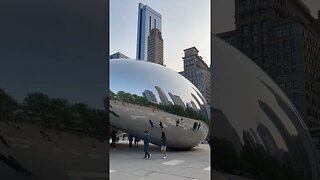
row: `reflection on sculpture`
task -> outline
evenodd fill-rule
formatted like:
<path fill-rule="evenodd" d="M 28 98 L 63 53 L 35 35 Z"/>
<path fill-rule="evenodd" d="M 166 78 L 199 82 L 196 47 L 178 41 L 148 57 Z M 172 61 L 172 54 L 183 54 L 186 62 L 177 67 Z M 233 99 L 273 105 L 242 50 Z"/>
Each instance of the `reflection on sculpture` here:
<path fill-rule="evenodd" d="M 199 91 L 192 83 L 176 72 L 160 65 L 148 62 L 137 61 L 125 59 L 118 59 L 114 60 L 110 60 L 110 90 L 109 97 L 111 106 L 108 108 L 110 112 L 110 125 L 121 130 L 140 138 L 143 138 L 143 133 L 146 129 L 150 134 L 150 142 L 157 145 L 161 145 L 159 139 L 162 130 L 165 132 L 167 139 L 167 147 L 173 149 L 188 149 L 197 145 L 205 139 L 208 132 L 209 114 L 206 102 Z M 197 128 L 193 128 L 194 124 L 197 124 Z M 150 120 L 153 124 L 153 126 L 150 125 Z"/>
<path fill-rule="evenodd" d="M 316 180 L 320 178 L 319 173 L 319 165 L 315 151 L 309 133 L 300 116 L 290 101 L 278 86 L 251 60 L 240 52 L 216 37 L 212 36 L 213 73 L 212 76 L 213 87 L 212 114 L 211 114 L 214 132 L 213 143 L 214 158 L 213 167 L 221 170 L 255 179 L 294 179 L 298 180 L 305 179 L 311 179 Z"/>

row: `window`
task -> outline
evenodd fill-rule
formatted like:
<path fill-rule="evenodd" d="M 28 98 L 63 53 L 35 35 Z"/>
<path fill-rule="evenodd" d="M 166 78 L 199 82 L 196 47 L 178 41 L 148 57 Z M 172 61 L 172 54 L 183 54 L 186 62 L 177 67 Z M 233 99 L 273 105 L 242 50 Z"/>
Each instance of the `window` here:
<path fill-rule="evenodd" d="M 277 62 L 280 62 L 281 60 L 281 54 L 277 54 L 276 57 Z"/>
<path fill-rule="evenodd" d="M 248 33 L 248 26 L 246 25 L 242 25 L 242 33 L 244 34 Z"/>
<path fill-rule="evenodd" d="M 257 33 L 258 29 L 258 24 L 257 23 L 253 23 L 252 26 L 252 33 Z"/>
<path fill-rule="evenodd" d="M 252 41 L 253 43 L 257 43 L 258 41 L 258 36 L 257 35 L 253 35 L 252 37 Z"/>
<path fill-rule="evenodd" d="M 276 43 L 276 48 L 279 49 L 281 48 L 280 45 L 281 44 L 279 40 L 277 40 Z"/>
<path fill-rule="evenodd" d="M 290 48 L 294 48 L 295 44 L 295 43 L 294 39 L 290 39 Z"/>
<path fill-rule="evenodd" d="M 263 33 L 263 39 L 264 41 L 268 40 L 268 34 L 267 33 Z"/>
<path fill-rule="evenodd" d="M 284 52 L 283 55 L 283 59 L 284 61 L 288 61 L 289 59 L 289 53 L 288 52 Z"/>
<path fill-rule="evenodd" d="M 243 6 L 247 5 L 247 0 L 241 0 L 241 6 Z"/>
<path fill-rule="evenodd" d="M 280 30 L 278 28 L 276 31 L 276 37 L 281 37 L 281 35 L 282 35 Z"/>
<path fill-rule="evenodd" d="M 288 41 L 287 40 L 283 40 L 282 43 L 282 48 L 287 48 L 288 46 Z"/>
<path fill-rule="evenodd" d="M 292 81 L 293 87 L 294 89 L 298 88 L 297 80 L 293 80 L 295 81 Z"/>
<path fill-rule="evenodd" d="M 290 83 L 291 82 L 287 81 L 285 83 L 285 89 L 290 89 Z"/>
<path fill-rule="evenodd" d="M 267 21 L 262 21 L 261 24 L 262 30 L 265 31 L 267 30 Z"/>
<path fill-rule="evenodd" d="M 290 68 L 289 65 L 284 65 L 284 72 L 285 74 L 290 72 Z"/>
<path fill-rule="evenodd" d="M 297 72 L 296 66 L 295 62 L 293 65 L 292 63 L 292 72 Z"/>
<path fill-rule="evenodd" d="M 292 26 L 290 26 L 289 31 L 290 35 L 294 34 L 294 27 Z"/>
<path fill-rule="evenodd" d="M 287 36 L 288 34 L 288 29 L 286 28 L 282 28 L 282 36 Z"/>
<path fill-rule="evenodd" d="M 259 54 L 259 50 L 258 47 L 253 47 L 253 55 L 258 55 Z"/>

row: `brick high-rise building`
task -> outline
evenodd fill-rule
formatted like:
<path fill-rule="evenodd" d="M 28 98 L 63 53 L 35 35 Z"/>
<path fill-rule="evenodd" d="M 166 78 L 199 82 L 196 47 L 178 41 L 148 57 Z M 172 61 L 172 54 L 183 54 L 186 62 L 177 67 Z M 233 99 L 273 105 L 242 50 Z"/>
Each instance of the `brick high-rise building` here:
<path fill-rule="evenodd" d="M 189 48 L 184 50 L 185 56 L 183 57 L 184 65 L 184 69 L 183 74 L 181 71 L 180 74 L 182 75 L 195 85 L 199 90 L 202 94 L 207 102 L 208 103 L 210 103 L 210 78 L 211 74 L 210 73 L 210 69 L 207 65 L 203 60 L 201 56 L 197 55 L 199 51 L 194 47 Z"/>
<path fill-rule="evenodd" d="M 312 16 L 309 9 L 305 6 L 301 0 L 235 0 L 235 30 L 219 34 L 217 35 L 222 38 L 237 48 L 249 57 L 275 80 L 291 100 L 309 128 L 316 127 L 320 127 L 320 26 L 319 14 L 317 20 Z"/>
<path fill-rule="evenodd" d="M 163 59 L 163 41 L 161 33 L 157 28 L 155 28 L 150 31 L 150 35 L 148 37 L 148 50 L 147 61 L 157 63 L 162 65 L 164 64 Z"/>

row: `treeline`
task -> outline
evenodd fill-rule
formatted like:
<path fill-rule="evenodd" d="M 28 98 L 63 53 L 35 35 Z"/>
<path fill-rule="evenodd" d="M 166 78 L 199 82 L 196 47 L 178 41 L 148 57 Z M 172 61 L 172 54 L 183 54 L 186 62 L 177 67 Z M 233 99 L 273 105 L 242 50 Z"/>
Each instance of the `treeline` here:
<path fill-rule="evenodd" d="M 150 107 L 154 107 L 158 109 L 160 109 L 166 112 L 180 116 L 186 117 L 194 119 L 201 120 L 207 123 L 208 123 L 208 119 L 200 113 L 189 107 L 188 106 L 185 110 L 182 106 L 178 105 L 170 105 L 156 104 L 151 102 L 146 98 L 142 96 L 139 96 L 135 94 L 127 93 L 123 91 L 118 91 L 116 95 L 114 92 L 110 91 L 110 99 L 116 99 L 120 100 L 124 102 L 141 105 L 142 106 Z"/>
<path fill-rule="evenodd" d="M 108 137 L 107 131 L 108 125 L 105 123 L 108 117 L 107 113 L 103 110 L 94 109 L 89 107 L 85 104 L 81 103 L 77 103 L 71 104 L 66 99 L 58 98 L 50 98 L 47 94 L 37 92 L 28 94 L 24 99 L 22 103 L 19 103 L 13 98 L 0 88 L 0 120 L 24 121 L 33 123 L 37 123 L 49 128 L 66 129 L 77 131 L 94 135 L 98 135 L 100 137 Z"/>

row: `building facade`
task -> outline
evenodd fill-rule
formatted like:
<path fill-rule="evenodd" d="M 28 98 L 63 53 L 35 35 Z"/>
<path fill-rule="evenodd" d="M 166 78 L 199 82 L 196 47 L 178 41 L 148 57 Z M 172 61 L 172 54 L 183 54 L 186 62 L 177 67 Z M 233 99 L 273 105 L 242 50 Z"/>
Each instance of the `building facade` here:
<path fill-rule="evenodd" d="M 195 85 L 199 90 L 202 94 L 207 102 L 208 103 L 210 104 L 210 78 L 211 74 L 210 73 L 210 69 L 207 65 L 203 60 L 201 56 L 197 55 L 199 51 L 194 47 L 190 47 L 192 48 L 185 49 L 184 52 L 185 54 L 183 58 L 184 65 L 184 69 L 183 74 L 181 71 L 180 74 L 182 75 Z"/>
<path fill-rule="evenodd" d="M 161 14 L 160 14 L 148 6 L 141 3 L 139 3 L 138 12 L 138 19 L 137 36 L 137 40 L 136 59 L 138 60 L 142 60 L 147 61 L 148 57 L 148 37 L 152 29 L 157 28 L 161 33 Z"/>
<path fill-rule="evenodd" d="M 119 52 L 115 53 L 111 55 L 110 55 L 109 59 L 131 59 L 129 57 Z"/>
<path fill-rule="evenodd" d="M 160 64 L 162 65 L 164 64 L 163 59 L 163 41 L 161 33 L 158 28 L 155 28 L 150 31 L 150 35 L 148 37 L 148 51 L 147 61 Z"/>
<path fill-rule="evenodd" d="M 320 127 L 320 72 L 319 68 L 320 60 L 320 21 L 312 16 L 309 9 L 299 0 L 235 0 L 235 30 L 217 35 L 225 40 L 230 44 L 237 48 L 245 54 L 265 71 L 282 89 L 291 100 L 309 128 L 316 127 Z"/>

